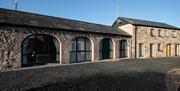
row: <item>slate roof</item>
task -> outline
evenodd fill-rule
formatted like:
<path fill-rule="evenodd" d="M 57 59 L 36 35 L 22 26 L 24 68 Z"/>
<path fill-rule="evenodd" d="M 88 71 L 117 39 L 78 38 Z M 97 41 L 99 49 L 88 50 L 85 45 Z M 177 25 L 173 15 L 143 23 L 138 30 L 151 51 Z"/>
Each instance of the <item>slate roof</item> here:
<path fill-rule="evenodd" d="M 75 20 L 60 18 L 55 17 L 51 16 L 37 14 L 25 12 L 19 11 L 17 11 L 5 9 L 0 8 L 0 24 L 9 24 L 25 26 L 45 28 L 50 28 L 60 30 L 62 29 L 68 31 L 85 32 L 99 33 L 106 34 L 112 34 L 117 35 L 130 36 L 130 35 L 122 30 L 121 30 L 117 28 L 111 27 L 113 26 L 108 26 L 104 25 L 91 23 Z"/>
<path fill-rule="evenodd" d="M 164 23 L 152 21 L 143 20 L 130 18 L 122 17 L 117 18 L 121 20 L 121 21 L 125 21 L 134 25 L 139 25 L 146 26 L 157 27 L 161 28 L 174 29 L 180 30 L 180 28 L 174 26 Z"/>

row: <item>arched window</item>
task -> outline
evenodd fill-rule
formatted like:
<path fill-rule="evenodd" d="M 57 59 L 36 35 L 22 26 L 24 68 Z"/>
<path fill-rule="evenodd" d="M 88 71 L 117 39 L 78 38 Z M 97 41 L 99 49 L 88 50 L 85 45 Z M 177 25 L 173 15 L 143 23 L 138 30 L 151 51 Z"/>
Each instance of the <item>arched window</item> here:
<path fill-rule="evenodd" d="M 102 59 L 111 59 L 113 55 L 113 49 L 112 44 L 112 40 L 108 38 L 104 38 L 106 39 L 102 39 L 100 43 L 99 52 L 100 61 Z"/>
<path fill-rule="evenodd" d="M 119 48 L 120 58 L 124 58 L 127 57 L 127 41 L 125 40 L 121 40 L 119 43 Z"/>
<path fill-rule="evenodd" d="M 80 37 L 73 39 L 71 44 L 70 51 L 70 62 L 72 63 L 83 62 L 87 61 L 91 61 L 91 44 L 89 39 L 83 37 Z"/>
<path fill-rule="evenodd" d="M 49 63 L 55 63 L 59 62 L 59 44 L 58 40 L 53 37 L 48 35 L 38 34 L 33 34 L 35 35 L 28 36 L 22 43 L 22 66 L 28 66 L 39 65 Z"/>

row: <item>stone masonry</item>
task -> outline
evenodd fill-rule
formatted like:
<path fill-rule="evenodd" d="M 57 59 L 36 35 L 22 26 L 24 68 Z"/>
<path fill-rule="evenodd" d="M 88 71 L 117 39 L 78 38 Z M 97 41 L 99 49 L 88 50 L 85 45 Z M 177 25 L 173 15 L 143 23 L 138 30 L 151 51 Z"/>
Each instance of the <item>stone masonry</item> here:
<path fill-rule="evenodd" d="M 65 64 L 69 63 L 69 54 L 71 42 L 71 40 L 77 37 L 84 37 L 88 38 L 91 42 L 92 46 L 92 61 L 96 61 L 99 60 L 99 46 L 100 40 L 102 40 L 104 38 L 109 38 L 112 40 L 113 44 L 113 59 L 119 59 L 119 41 L 123 39 L 126 39 L 128 42 L 128 46 L 130 49 L 131 45 L 131 39 L 128 37 L 119 36 L 100 34 L 90 33 L 74 32 L 70 32 L 58 30 L 37 29 L 35 28 L 17 27 L 11 26 L 1 26 L 0 29 L 0 53 L 0 70 L 8 70 L 12 69 L 21 68 L 21 45 L 24 39 L 28 36 L 34 34 L 41 34 L 50 35 L 57 39 L 59 42 L 61 48 L 60 49 L 60 58 L 59 63 L 61 64 Z M 131 53 L 131 50 L 128 50 L 128 54 L 129 53 Z M 128 57 L 131 57 L 131 55 L 129 54 Z"/>
<path fill-rule="evenodd" d="M 176 51 L 175 46 L 180 44 L 180 30 L 174 29 L 160 28 L 156 27 L 144 26 L 138 26 L 131 24 L 127 23 L 127 24 L 119 26 L 118 27 L 123 30 L 127 32 L 131 35 L 132 35 L 132 46 L 131 50 L 132 52 L 131 54 L 133 58 L 150 58 L 150 44 L 153 44 L 153 47 L 155 47 L 154 54 L 153 52 L 153 57 L 167 57 L 166 52 L 166 47 L 169 43 L 171 46 L 171 56 L 180 56 L 180 54 L 176 55 L 175 54 Z M 142 43 L 143 45 L 143 51 L 144 53 L 143 57 L 140 57 L 139 54 L 139 44 Z M 160 44 L 161 50 L 158 49 L 158 44 Z M 157 35 L 159 34 L 158 30 L 160 30 L 160 34 L 161 36 Z M 176 37 L 173 37 L 173 34 L 174 32 Z M 151 32 L 153 32 L 154 36 L 151 35 Z M 180 47 L 179 45 L 179 50 L 176 50 L 180 52 Z M 136 38 L 135 36 L 136 33 Z M 136 40 L 136 44 L 135 42 Z"/>
<path fill-rule="evenodd" d="M 148 27 L 138 26 L 137 31 L 137 49 L 136 47 L 137 53 L 137 57 L 139 57 L 139 43 L 143 43 L 144 49 L 144 58 L 149 58 L 150 56 L 150 44 L 153 44 L 154 48 L 155 46 L 155 50 L 154 54 L 155 53 L 153 57 L 164 57 L 168 56 L 166 54 L 166 45 L 171 44 L 171 56 L 176 56 L 175 53 L 176 48 L 175 50 L 175 48 L 176 44 L 180 44 L 180 32 L 179 30 L 167 29 L 160 28 Z M 160 29 L 161 36 L 158 36 L 158 30 Z M 177 36 L 175 37 L 173 37 L 172 33 L 175 32 Z M 158 48 L 158 44 L 160 44 L 161 49 L 159 51 Z M 155 35 L 153 36 L 151 36 L 151 32 L 153 31 Z M 168 35 L 165 34 L 167 33 Z"/>

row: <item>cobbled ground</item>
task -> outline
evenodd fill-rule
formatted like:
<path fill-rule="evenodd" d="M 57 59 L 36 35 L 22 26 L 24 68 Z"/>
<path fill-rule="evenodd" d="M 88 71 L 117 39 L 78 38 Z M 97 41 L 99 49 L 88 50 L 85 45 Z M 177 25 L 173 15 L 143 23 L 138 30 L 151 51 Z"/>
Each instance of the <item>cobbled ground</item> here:
<path fill-rule="evenodd" d="M 171 57 L 173 58 L 139 59 L 122 59 L 119 61 L 112 61 L 112 60 L 100 62 L 86 63 L 67 65 L 62 65 L 43 67 L 35 67 L 25 68 L 18 70 L 3 72 L 0 73 L 0 91 L 167 91 L 166 82 L 166 78 L 167 72 L 175 68 L 180 68 L 180 57 Z"/>

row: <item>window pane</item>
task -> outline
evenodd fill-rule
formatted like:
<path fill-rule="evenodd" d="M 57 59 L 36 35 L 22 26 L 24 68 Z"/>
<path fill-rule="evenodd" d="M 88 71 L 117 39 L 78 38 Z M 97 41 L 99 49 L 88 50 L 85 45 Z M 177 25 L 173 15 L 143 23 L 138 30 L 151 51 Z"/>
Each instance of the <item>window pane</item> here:
<path fill-rule="evenodd" d="M 70 52 L 70 62 L 76 62 L 76 52 Z"/>
<path fill-rule="evenodd" d="M 28 64 L 28 60 L 26 59 L 28 58 L 27 55 L 23 55 L 23 64 Z"/>
<path fill-rule="evenodd" d="M 91 60 L 91 52 L 86 52 L 86 60 Z"/>
<path fill-rule="evenodd" d="M 89 40 L 87 38 L 86 40 L 86 50 L 91 50 L 91 45 Z"/>
<path fill-rule="evenodd" d="M 77 46 L 78 49 L 76 50 L 85 50 L 85 45 L 84 47 L 85 43 L 84 38 L 78 38 L 77 44 L 78 48 Z"/>
<path fill-rule="evenodd" d="M 22 55 L 23 57 L 22 61 L 23 59 L 22 64 L 24 65 L 28 64 L 32 64 L 33 62 L 33 58 L 31 54 L 27 55 L 26 53 L 26 55 Z"/>
<path fill-rule="evenodd" d="M 76 51 L 76 42 L 74 40 L 71 45 L 71 47 L 70 51 Z"/>
<path fill-rule="evenodd" d="M 29 43 L 28 45 L 29 41 L 29 38 L 27 39 L 23 42 L 23 54 L 28 53 L 29 53 L 31 52 L 27 50 L 31 48 L 28 48 Z"/>
<path fill-rule="evenodd" d="M 121 40 L 119 44 L 119 49 L 120 47 L 119 52 L 120 50 L 119 54 L 120 52 L 120 58 L 127 57 L 127 41 L 125 40 Z"/>
<path fill-rule="evenodd" d="M 85 61 L 85 52 L 77 52 L 77 61 L 80 62 Z"/>
<path fill-rule="evenodd" d="M 69 55 L 72 56 L 71 59 L 73 62 L 81 62 L 87 60 L 85 59 L 90 60 L 91 60 L 91 52 L 89 54 L 88 52 L 91 51 L 91 44 L 89 40 L 86 38 L 77 38 L 72 42 L 71 47 L 71 51 L 74 51 L 74 54 Z M 87 53 L 87 56 L 86 54 Z"/>

